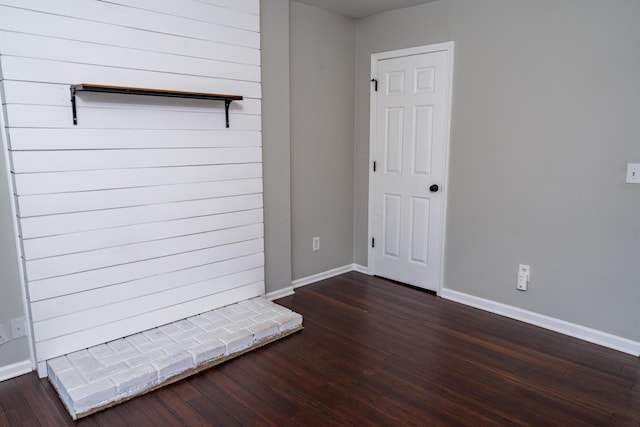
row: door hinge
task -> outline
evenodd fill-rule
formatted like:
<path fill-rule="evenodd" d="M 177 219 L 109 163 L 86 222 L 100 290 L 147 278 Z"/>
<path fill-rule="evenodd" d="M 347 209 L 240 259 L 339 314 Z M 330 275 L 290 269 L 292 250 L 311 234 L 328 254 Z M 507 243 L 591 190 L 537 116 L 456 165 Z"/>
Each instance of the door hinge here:
<path fill-rule="evenodd" d="M 376 166 L 376 161 L 374 161 L 373 164 L 373 172 L 376 172 L 376 168 L 377 164 Z"/>
<path fill-rule="evenodd" d="M 374 78 L 370 80 L 372 81 L 371 82 L 375 83 L 374 84 L 374 89 L 377 93 L 378 89 L 378 80 Z"/>
<path fill-rule="evenodd" d="M 375 248 L 375 238 L 372 237 L 371 242 L 372 248 Z"/>

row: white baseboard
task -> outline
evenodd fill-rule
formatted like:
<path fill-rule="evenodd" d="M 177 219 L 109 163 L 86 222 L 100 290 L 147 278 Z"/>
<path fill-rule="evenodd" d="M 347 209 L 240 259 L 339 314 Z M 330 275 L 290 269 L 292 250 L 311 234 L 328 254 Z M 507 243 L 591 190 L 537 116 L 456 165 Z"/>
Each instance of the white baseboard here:
<path fill-rule="evenodd" d="M 350 272 L 355 270 L 355 265 L 353 264 L 348 265 L 323 272 L 306 277 L 295 280 L 292 283 L 294 289 L 299 287 L 304 286 L 346 273 Z"/>
<path fill-rule="evenodd" d="M 624 338 L 569 322 L 515 307 L 449 289 L 442 289 L 439 295 L 443 298 L 477 308 L 490 312 L 537 326 L 592 343 L 636 356 L 640 356 L 640 343 Z"/>
<path fill-rule="evenodd" d="M 274 300 L 288 296 L 292 295 L 294 294 L 294 290 L 293 286 L 290 286 L 285 288 L 270 292 L 266 294 L 265 293 L 265 298 L 269 300 Z"/>
<path fill-rule="evenodd" d="M 368 267 L 357 264 L 353 264 L 353 270 L 357 272 L 365 274 L 370 275 L 368 268 Z"/>
<path fill-rule="evenodd" d="M 292 286 L 267 293 L 264 297 L 270 300 L 274 300 L 295 294 L 294 289 L 314 283 L 352 271 L 356 271 L 365 274 L 369 274 L 367 267 L 357 264 L 348 265 L 323 272 L 310 276 L 295 280 L 292 282 Z"/>
<path fill-rule="evenodd" d="M 0 382 L 31 372 L 33 370 L 31 361 L 26 360 L 20 362 L 5 366 L 0 368 Z"/>

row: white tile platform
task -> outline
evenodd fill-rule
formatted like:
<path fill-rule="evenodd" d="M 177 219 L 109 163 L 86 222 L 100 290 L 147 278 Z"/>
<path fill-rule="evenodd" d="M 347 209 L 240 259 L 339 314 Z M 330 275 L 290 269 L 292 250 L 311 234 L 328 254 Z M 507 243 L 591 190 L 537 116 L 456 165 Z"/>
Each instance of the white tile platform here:
<path fill-rule="evenodd" d="M 73 419 L 77 419 L 184 378 L 302 329 L 302 315 L 262 298 L 254 298 L 140 333 L 63 356 L 47 361 L 48 376 Z"/>

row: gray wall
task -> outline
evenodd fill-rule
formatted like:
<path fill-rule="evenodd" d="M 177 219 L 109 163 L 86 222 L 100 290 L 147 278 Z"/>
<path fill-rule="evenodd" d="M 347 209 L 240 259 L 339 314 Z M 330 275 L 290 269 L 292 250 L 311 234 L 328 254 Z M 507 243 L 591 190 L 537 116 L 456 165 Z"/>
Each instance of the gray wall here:
<path fill-rule="evenodd" d="M 292 279 L 297 279 L 353 263 L 353 152 L 355 45 L 355 24 L 353 20 L 312 6 L 291 2 L 290 52 L 291 66 L 291 187 L 292 223 Z M 320 251 L 312 252 L 312 239 L 315 235 L 320 237 Z"/>
<path fill-rule="evenodd" d="M 262 66 L 262 119 L 265 231 L 265 270 L 266 292 L 271 292 L 291 286 L 291 204 L 290 181 L 290 115 L 289 62 L 289 0 L 270 0 L 261 2 L 261 44 Z"/>
<path fill-rule="evenodd" d="M 591 0 L 534 1 L 486 0 L 479 2 L 448 0 L 382 14 L 356 21 L 298 3 L 285 0 L 262 1 L 264 187 L 267 292 L 285 288 L 293 280 L 352 263 L 367 264 L 367 234 L 369 74 L 371 53 L 452 40 L 456 42 L 445 287 L 588 326 L 638 341 L 640 256 L 640 187 L 623 184 L 625 163 L 640 162 L 640 106 L 640 83 L 634 71 L 640 68 L 640 3 L 634 0 L 607 2 Z M 10 331 L 9 320 L 23 315 L 4 161 L 0 167 L 0 322 Z M 25 338 L 0 346 L 0 367 L 29 358 Z M 532 264 L 532 284 L 527 294 L 514 291 L 517 263 Z M 312 236 L 321 236 L 321 251 L 314 253 L 311 249 Z"/>
<path fill-rule="evenodd" d="M 24 317 L 23 302 L 15 243 L 14 231 L 7 172 L 5 165 L 6 152 L 0 143 L 0 321 L 9 337 L 11 337 L 11 328 L 10 319 Z M 27 338 L 22 337 L 0 346 L 0 368 L 11 364 L 29 360 L 30 356 Z M 1 128 L 0 133 L 5 131 Z"/>
<path fill-rule="evenodd" d="M 442 0 L 433 3 L 365 18 L 357 22 L 357 41 L 355 143 L 354 262 L 366 265 L 368 132 L 370 53 L 452 40 L 456 42 L 445 279 L 445 287 L 640 341 L 640 186 L 624 184 L 626 162 L 640 162 L 640 24 L 640 2 L 633 0 L 604 1 L 592 0 L 492 1 Z M 525 293 L 514 290 L 518 262 L 532 265 L 531 289 Z"/>

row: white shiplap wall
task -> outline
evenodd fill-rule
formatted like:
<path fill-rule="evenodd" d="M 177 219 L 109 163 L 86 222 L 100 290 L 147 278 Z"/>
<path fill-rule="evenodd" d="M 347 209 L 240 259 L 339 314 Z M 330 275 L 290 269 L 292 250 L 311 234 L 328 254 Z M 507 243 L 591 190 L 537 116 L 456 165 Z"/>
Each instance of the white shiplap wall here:
<path fill-rule="evenodd" d="M 21 235 L 37 362 L 264 293 L 263 219 L 262 200 L 259 0 L 0 0 L 0 77 Z M 246 99 L 231 103 L 230 128 L 225 129 L 224 102 L 107 94 L 79 93 L 78 98 L 78 127 L 72 124 L 69 84 L 84 83 L 241 95 Z"/>

